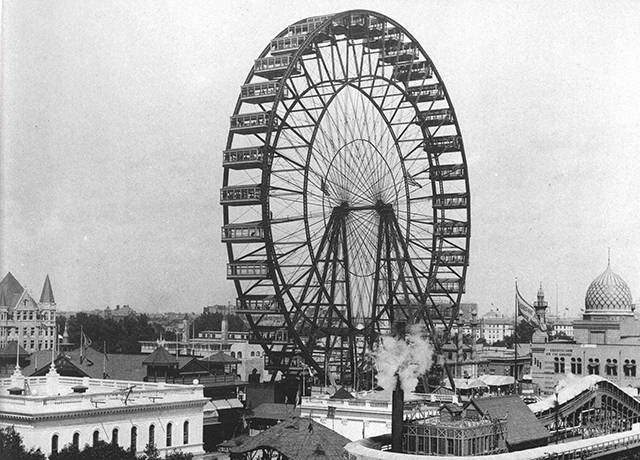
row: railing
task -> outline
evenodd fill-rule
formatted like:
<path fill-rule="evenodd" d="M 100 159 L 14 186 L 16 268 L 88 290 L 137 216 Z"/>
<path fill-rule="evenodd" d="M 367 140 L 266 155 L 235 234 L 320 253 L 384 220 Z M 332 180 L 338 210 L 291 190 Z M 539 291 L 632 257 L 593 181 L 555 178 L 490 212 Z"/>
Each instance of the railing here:
<path fill-rule="evenodd" d="M 541 459 L 551 459 L 564 460 L 581 459 L 622 447 L 628 448 L 632 444 L 640 443 L 640 434 L 634 434 L 636 435 L 627 436 L 623 438 L 574 449 L 556 454 L 550 453 L 538 458 Z"/>
<path fill-rule="evenodd" d="M 620 449 L 640 448 L 640 434 L 636 433 L 629 435 L 622 435 L 621 437 L 565 450 L 567 444 L 552 445 L 508 453 L 485 455 L 481 457 L 490 460 L 580 460 Z M 391 433 L 379 436 L 366 438 L 357 443 L 363 448 L 379 451 L 388 451 L 391 447 Z M 357 454 L 350 453 L 351 449 L 348 444 L 344 459 L 364 459 L 362 450 L 358 450 Z M 410 459 L 415 456 L 411 454 L 397 454 L 397 459 Z M 424 458 L 436 458 L 425 454 Z M 375 455 L 365 455 L 372 459 Z M 460 460 L 460 457 L 453 457 Z"/>

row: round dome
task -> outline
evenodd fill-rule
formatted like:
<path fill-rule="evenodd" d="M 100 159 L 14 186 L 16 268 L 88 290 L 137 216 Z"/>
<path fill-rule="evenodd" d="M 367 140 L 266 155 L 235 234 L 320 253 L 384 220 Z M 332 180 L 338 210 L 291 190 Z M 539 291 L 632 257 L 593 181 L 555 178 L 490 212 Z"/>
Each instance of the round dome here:
<path fill-rule="evenodd" d="M 629 312 L 626 314 L 632 314 L 632 296 L 629 288 L 625 281 L 611 270 L 609 265 L 607 269 L 592 282 L 587 291 L 585 299 L 585 313 L 596 313 L 604 311 L 610 312 L 615 311 L 617 315 L 621 312 Z"/>

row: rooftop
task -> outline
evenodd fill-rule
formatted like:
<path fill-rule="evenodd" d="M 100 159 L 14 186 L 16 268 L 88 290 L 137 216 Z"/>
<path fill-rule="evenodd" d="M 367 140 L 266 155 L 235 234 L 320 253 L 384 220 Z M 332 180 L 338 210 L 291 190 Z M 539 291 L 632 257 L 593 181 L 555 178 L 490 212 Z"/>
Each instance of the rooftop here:
<path fill-rule="evenodd" d="M 15 374 L 10 378 L 0 379 L 0 404 L 4 416 L 18 415 L 36 417 L 42 417 L 63 413 L 69 413 L 86 410 L 110 408 L 115 410 L 127 406 L 152 406 L 158 404 L 189 400 L 201 400 L 204 406 L 203 385 L 185 385 L 137 382 L 61 376 L 54 369 L 45 376 L 39 377 L 24 377 Z M 24 395 L 10 395 L 8 389 L 23 388 Z"/>

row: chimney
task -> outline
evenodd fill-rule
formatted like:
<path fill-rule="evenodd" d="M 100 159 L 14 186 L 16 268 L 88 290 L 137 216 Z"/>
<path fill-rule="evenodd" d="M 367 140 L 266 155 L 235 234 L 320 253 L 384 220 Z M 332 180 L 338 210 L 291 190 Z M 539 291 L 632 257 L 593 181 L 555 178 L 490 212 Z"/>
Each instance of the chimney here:
<path fill-rule="evenodd" d="M 401 386 L 400 378 L 396 375 L 396 386 L 392 395 L 392 440 L 391 451 L 393 452 L 402 453 L 403 418 L 404 416 L 404 393 Z"/>
<path fill-rule="evenodd" d="M 391 451 L 393 452 L 402 453 L 402 447 L 403 421 L 404 415 L 404 393 L 401 384 L 400 378 L 396 373 L 396 383 L 392 395 L 392 440 Z M 398 340 L 404 340 L 406 335 L 406 322 L 396 322 L 394 325 L 394 330 L 393 335 Z"/>

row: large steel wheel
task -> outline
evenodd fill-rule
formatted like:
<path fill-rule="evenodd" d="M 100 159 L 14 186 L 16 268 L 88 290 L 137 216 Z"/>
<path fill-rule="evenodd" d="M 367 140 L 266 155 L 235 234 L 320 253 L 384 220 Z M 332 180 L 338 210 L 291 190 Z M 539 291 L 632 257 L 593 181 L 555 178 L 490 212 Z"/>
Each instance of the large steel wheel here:
<path fill-rule="evenodd" d="M 455 324 L 467 268 L 470 224 L 468 179 L 463 144 L 453 107 L 438 72 L 420 44 L 395 21 L 376 12 L 357 10 L 299 21 L 281 32 L 258 57 L 241 90 L 233 116 L 223 162 L 225 180 L 220 194 L 224 212 L 223 242 L 228 243 L 228 278 L 234 280 L 238 295 L 237 310 L 248 315 L 253 342 L 264 345 L 267 369 L 287 374 L 300 371 L 302 365 L 311 366 L 320 380 L 332 375 L 346 384 L 361 385 L 368 352 L 395 322 L 424 323 L 438 351 Z"/>

